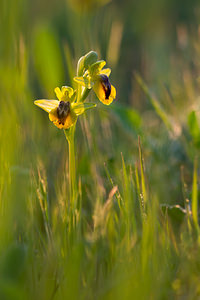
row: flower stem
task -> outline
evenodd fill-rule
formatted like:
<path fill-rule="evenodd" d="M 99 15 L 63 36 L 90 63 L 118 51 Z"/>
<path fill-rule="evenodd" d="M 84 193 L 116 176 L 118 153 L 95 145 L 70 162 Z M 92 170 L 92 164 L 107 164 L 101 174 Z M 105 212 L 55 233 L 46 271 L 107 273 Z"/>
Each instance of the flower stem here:
<path fill-rule="evenodd" d="M 76 124 L 75 125 L 68 129 L 69 130 L 64 130 L 65 135 L 68 142 L 69 150 L 69 179 L 70 201 L 71 209 L 74 210 L 75 208 L 76 189 L 76 178 L 75 159 L 75 151 L 74 140 L 74 136 Z"/>
<path fill-rule="evenodd" d="M 81 102 L 85 102 L 84 101 L 87 97 L 88 96 L 90 91 L 91 91 L 91 89 L 85 88 L 83 92 L 82 93 L 81 97 L 79 101 Z"/>

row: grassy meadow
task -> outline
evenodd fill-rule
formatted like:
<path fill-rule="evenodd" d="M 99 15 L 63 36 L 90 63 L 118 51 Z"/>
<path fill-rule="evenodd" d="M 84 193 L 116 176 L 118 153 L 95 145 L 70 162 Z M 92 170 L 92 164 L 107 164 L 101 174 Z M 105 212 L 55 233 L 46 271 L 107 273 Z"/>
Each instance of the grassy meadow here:
<path fill-rule="evenodd" d="M 1 0 L 0 5 L 0 227 L 0 300 L 63 300 L 180 299 L 200 299 L 200 229 L 199 225 L 200 131 L 200 1 L 162 0 L 123 1 L 91 0 L 61 0 L 55 1 Z M 99 58 L 107 62 L 106 66 L 112 69 L 110 79 L 117 92 L 116 98 L 110 106 L 103 105 L 91 90 L 86 102 L 97 103 L 96 107 L 78 118 L 75 139 L 76 180 L 77 186 L 75 204 L 71 210 L 70 202 L 68 146 L 63 131 L 55 127 L 46 113 L 34 105 L 35 99 L 55 99 L 54 88 L 68 85 L 76 88 L 75 77 L 78 59 L 91 50 L 97 51 Z"/>

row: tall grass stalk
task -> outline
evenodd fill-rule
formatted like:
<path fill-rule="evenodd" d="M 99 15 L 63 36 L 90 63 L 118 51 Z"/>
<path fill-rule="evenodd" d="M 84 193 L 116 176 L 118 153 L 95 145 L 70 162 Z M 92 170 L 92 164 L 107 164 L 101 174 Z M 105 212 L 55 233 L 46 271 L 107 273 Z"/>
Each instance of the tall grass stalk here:
<path fill-rule="evenodd" d="M 197 172 L 198 168 L 197 159 L 195 159 L 194 164 L 193 178 L 192 193 L 192 214 L 195 227 L 198 233 L 199 233 L 198 215 L 198 182 L 197 184 L 198 177 Z"/>
<path fill-rule="evenodd" d="M 69 157 L 68 161 L 69 163 L 69 183 L 70 199 L 71 210 L 75 209 L 75 205 L 76 193 L 77 190 L 76 185 L 76 172 L 75 153 L 75 143 L 74 139 L 75 135 L 76 124 L 69 129 L 64 131 L 65 136 L 68 143 L 69 154 L 68 158 Z"/>

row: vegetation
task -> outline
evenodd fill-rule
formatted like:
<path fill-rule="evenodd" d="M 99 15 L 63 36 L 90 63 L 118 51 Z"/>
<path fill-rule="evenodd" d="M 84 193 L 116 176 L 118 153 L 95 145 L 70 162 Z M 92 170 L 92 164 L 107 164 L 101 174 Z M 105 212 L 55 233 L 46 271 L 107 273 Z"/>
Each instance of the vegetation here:
<path fill-rule="evenodd" d="M 199 96 L 200 56 L 199 17 L 200 9 L 198 1 L 153 0 L 136 2 L 129 0 L 125 3 L 119 1 L 93 0 L 26 1 L 2 0 L 0 4 L 0 92 L 1 96 L 0 127 L 0 300 L 27 300 L 96 299 L 100 300 L 125 299 L 200 299 L 200 263 L 199 192 L 199 153 L 200 149 Z M 105 59 L 112 72 L 109 79 L 114 86 L 107 107 L 95 78 L 89 73 L 90 86 L 77 66 L 77 61 L 91 50 L 98 54 L 98 60 Z M 34 105 L 34 100 L 44 98 L 55 99 L 54 88 L 67 86 L 71 112 L 76 116 L 64 129 L 69 145 L 68 149 L 64 133 L 56 119 L 49 120 L 48 115 Z M 85 71 L 95 63 L 93 59 L 84 65 Z M 74 134 L 76 125 L 75 145 L 68 133 Z M 86 109 L 95 107 L 79 117 Z"/>

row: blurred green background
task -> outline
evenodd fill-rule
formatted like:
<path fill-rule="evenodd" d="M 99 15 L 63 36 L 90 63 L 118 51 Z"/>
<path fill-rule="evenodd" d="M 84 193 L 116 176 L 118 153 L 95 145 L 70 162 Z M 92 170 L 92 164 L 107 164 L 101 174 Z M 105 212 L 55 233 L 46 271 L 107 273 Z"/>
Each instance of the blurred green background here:
<path fill-rule="evenodd" d="M 157 181 L 163 176 L 167 176 L 167 184 L 164 179 L 157 188 L 161 190 L 162 197 L 169 201 L 165 191 L 174 189 L 176 193 L 179 169 L 177 165 L 186 160 L 185 146 L 180 139 L 187 116 L 197 103 L 198 92 L 199 60 L 199 35 L 198 20 L 200 11 L 198 1 L 139 1 L 127 1 L 123 4 L 119 1 L 24 1 L 1 1 L 1 43 L 0 48 L 1 94 L 2 150 L 2 169 L 6 159 L 14 174 L 21 173 L 20 177 L 23 182 L 37 162 L 38 157 L 44 161 L 50 181 L 54 182 L 54 176 L 60 172 L 66 149 L 61 138 L 62 132 L 55 130 L 45 114 L 33 106 L 33 99 L 55 99 L 54 87 L 65 85 L 74 85 L 73 77 L 76 73 L 76 64 L 79 58 L 92 49 L 98 52 L 99 58 L 107 60 L 107 66 L 112 68 L 111 80 L 117 89 L 116 107 L 108 107 L 106 116 L 105 108 L 100 103 L 96 112 L 87 114 L 98 124 L 90 127 L 92 138 L 91 144 L 98 146 L 104 159 L 119 160 L 121 151 L 129 162 L 135 160 L 135 149 L 138 134 L 144 137 L 144 142 L 148 144 L 147 153 L 150 173 L 153 181 Z M 135 79 L 135 71 L 139 73 L 147 83 L 149 89 L 154 92 L 171 125 L 176 132 L 175 139 L 171 136 L 152 105 Z M 81 169 L 88 151 L 86 144 L 85 149 L 78 147 Z M 79 129 L 77 143 L 82 144 L 82 133 Z M 121 105 L 131 108 L 131 111 L 119 109 Z M 94 160 L 98 159 L 92 149 Z M 106 130 L 106 126 L 112 127 L 110 131 Z M 86 135 L 84 124 L 82 128 Z"/>
<path fill-rule="evenodd" d="M 105 107 L 97 100 L 95 94 L 91 93 L 90 100 L 98 103 L 97 109 L 87 113 L 86 117 L 79 118 L 76 140 L 77 148 L 77 171 L 82 204 L 85 236 L 92 226 L 97 202 L 104 203 L 112 187 L 104 163 L 114 183 L 123 191 L 121 152 L 128 170 L 136 170 L 139 163 L 138 148 L 138 136 L 141 137 L 145 168 L 148 194 L 160 204 L 169 205 L 179 204 L 184 208 L 186 198 L 190 200 L 192 191 L 193 163 L 200 150 L 199 104 L 200 48 L 200 4 L 198 0 L 143 0 L 139 1 L 101 0 L 34 0 L 0 0 L 0 176 L 0 274 L 3 279 L 0 285 L 0 299 L 52 299 L 59 288 L 56 283 L 52 298 L 47 292 L 52 280 L 45 274 L 57 274 L 57 260 L 53 261 L 51 254 L 52 248 L 47 246 L 41 237 L 45 231 L 45 222 L 42 218 L 42 208 L 41 201 L 45 200 L 48 205 L 48 227 L 61 228 L 62 236 L 55 230 L 54 240 L 56 247 L 60 249 L 65 231 L 61 221 L 65 218 L 60 211 L 64 206 L 68 188 L 67 181 L 67 145 L 62 131 L 49 122 L 47 115 L 32 104 L 35 99 L 55 99 L 54 87 L 65 85 L 74 86 L 73 78 L 76 74 L 76 65 L 79 58 L 90 50 L 97 51 L 100 59 L 105 59 L 108 67 L 112 68 L 111 81 L 117 91 L 117 98 L 111 106 Z M 93 285 L 92 272 L 87 278 L 83 295 L 73 294 L 77 284 L 68 281 L 69 290 L 64 288 L 62 295 L 69 295 L 69 299 L 113 299 L 113 294 L 101 293 L 103 284 L 100 280 Z M 170 273 L 168 265 L 167 273 L 160 275 L 159 285 L 167 278 L 161 294 L 151 294 L 154 299 L 172 299 L 169 291 L 173 287 L 178 300 L 181 295 L 181 284 L 186 282 L 188 278 L 176 279 L 171 287 L 166 283 L 171 274 L 175 274 L 177 270 Z M 74 266 L 67 261 L 66 266 L 72 274 L 72 278 L 78 278 L 79 262 L 83 260 L 84 245 L 80 243 L 70 255 L 78 265 Z M 111 258 L 113 254 L 106 258 L 107 244 L 103 239 L 94 246 L 100 262 L 109 260 L 112 267 Z M 145 288 L 142 295 L 142 280 L 133 290 L 142 299 L 148 295 L 150 287 Z M 118 297 L 123 294 L 125 299 L 131 299 L 131 283 L 127 281 Z M 200 289 L 195 287 L 196 294 L 192 294 L 193 283 L 199 277 L 194 270 L 194 279 L 186 297 L 194 300 Z M 116 276 L 108 283 L 107 290 L 121 279 Z M 167 263 L 176 264 L 173 260 L 175 256 L 171 255 Z M 96 272 L 103 278 L 105 273 L 97 268 Z M 87 279 L 94 288 L 87 291 Z M 180 229 L 180 222 L 176 220 L 175 231 Z M 65 299 L 58 294 L 55 299 Z M 114 293 L 116 298 L 118 293 L 117 288 Z M 58 282 L 63 280 L 62 273 Z M 174 254 L 178 251 L 174 245 Z M 90 267 L 81 265 L 86 270 Z M 101 250 L 97 251 L 100 242 Z M 124 195 L 132 199 L 131 195 Z"/>

